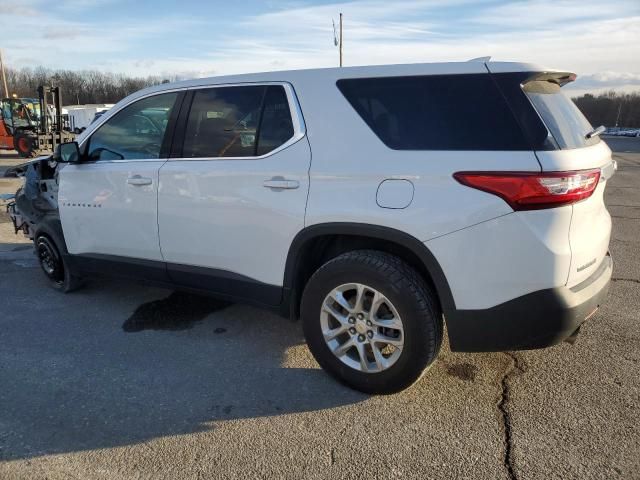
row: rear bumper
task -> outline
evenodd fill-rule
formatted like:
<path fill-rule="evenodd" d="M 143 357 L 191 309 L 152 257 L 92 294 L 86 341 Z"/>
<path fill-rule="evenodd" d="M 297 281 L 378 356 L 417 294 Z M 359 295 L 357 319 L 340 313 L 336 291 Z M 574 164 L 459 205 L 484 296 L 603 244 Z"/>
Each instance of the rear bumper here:
<path fill-rule="evenodd" d="M 608 292 L 613 268 L 611 257 L 607 254 L 598 269 L 588 278 L 574 287 L 562 287 L 538 291 L 522 296 L 488 309 L 478 310 L 456 310 L 446 315 L 447 328 L 452 351 L 471 352 L 501 351 L 543 348 L 560 342 L 571 336 L 587 318 L 591 316 L 604 301 Z"/>

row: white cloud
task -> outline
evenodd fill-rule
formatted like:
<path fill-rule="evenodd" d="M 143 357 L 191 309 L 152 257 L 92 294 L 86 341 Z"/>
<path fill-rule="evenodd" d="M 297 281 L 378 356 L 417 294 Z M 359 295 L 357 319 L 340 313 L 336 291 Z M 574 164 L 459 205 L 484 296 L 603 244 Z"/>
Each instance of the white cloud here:
<path fill-rule="evenodd" d="M 567 93 L 572 96 L 579 96 L 587 92 L 594 93 L 601 93 L 614 89 L 621 92 L 625 92 L 640 91 L 640 74 L 625 72 L 620 72 L 604 71 L 593 74 L 581 76 L 572 84 L 566 85 Z"/>
<path fill-rule="evenodd" d="M 526 1 L 518 1 L 507 4 L 499 5 L 485 9 L 478 15 L 474 17 L 474 21 L 504 29 L 513 29 L 534 28 L 543 30 L 561 28 L 573 22 L 592 20 L 601 20 L 620 17 L 622 12 L 626 15 L 640 13 L 640 4 L 634 0 L 617 0 L 613 8 L 605 8 L 604 2 L 589 0 L 528 0 Z"/>

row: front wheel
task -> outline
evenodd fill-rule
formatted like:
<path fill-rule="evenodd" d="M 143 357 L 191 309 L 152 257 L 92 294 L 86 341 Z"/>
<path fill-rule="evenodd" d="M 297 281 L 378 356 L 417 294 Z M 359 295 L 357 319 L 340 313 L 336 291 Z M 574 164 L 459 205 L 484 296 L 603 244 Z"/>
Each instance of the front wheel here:
<path fill-rule="evenodd" d="M 51 285 L 54 289 L 67 293 L 73 291 L 81 287 L 83 283 L 81 278 L 72 274 L 70 268 L 66 265 L 62 256 L 54 241 L 45 235 L 39 235 L 35 240 L 35 247 L 40 265 Z"/>
<path fill-rule="evenodd" d="M 320 365 L 338 380 L 356 389 L 367 393 L 386 394 L 400 391 L 417 381 L 437 356 L 442 338 L 442 320 L 434 295 L 417 272 L 399 258 L 382 252 L 362 250 L 345 253 L 327 262 L 310 279 L 303 294 L 302 305 L 303 330 L 310 350 Z"/>

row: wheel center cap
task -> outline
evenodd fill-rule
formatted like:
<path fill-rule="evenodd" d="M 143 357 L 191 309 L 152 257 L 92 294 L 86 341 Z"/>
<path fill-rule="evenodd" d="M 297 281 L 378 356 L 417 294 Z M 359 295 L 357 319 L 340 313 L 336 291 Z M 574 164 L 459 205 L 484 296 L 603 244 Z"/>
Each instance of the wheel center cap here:
<path fill-rule="evenodd" d="M 357 321 L 355 325 L 356 331 L 360 334 L 365 334 L 367 330 L 367 327 L 365 322 L 363 321 Z"/>

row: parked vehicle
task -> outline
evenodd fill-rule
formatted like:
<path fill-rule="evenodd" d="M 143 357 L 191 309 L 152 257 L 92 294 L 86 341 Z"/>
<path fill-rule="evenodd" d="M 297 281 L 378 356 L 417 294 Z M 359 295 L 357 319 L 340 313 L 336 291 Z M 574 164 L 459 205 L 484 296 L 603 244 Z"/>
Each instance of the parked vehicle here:
<path fill-rule="evenodd" d="M 92 123 L 96 115 L 101 114 L 113 107 L 113 104 L 90 104 L 86 105 L 74 105 L 63 107 L 68 111 L 69 126 L 70 130 L 77 134 L 81 133 L 85 129 Z"/>
<path fill-rule="evenodd" d="M 605 134 L 611 136 L 617 136 L 636 137 L 640 137 L 640 128 L 629 128 L 611 127 L 607 128 Z"/>
<path fill-rule="evenodd" d="M 100 111 L 96 112 L 91 122 L 92 123 L 98 120 L 107 110 L 102 110 L 104 111 Z"/>
<path fill-rule="evenodd" d="M 32 237 L 43 269 L 54 287 L 66 293 L 80 286 L 82 278 L 102 274 L 120 276 L 264 306 L 301 321 L 308 346 L 320 365 L 339 380 L 364 392 L 391 393 L 407 387 L 419 378 L 436 357 L 442 343 L 444 318 L 452 351 L 474 352 L 542 348 L 572 337 L 604 301 L 613 269 L 608 250 L 612 222 L 603 202 L 604 189 L 615 168 L 609 148 L 560 88 L 576 76 L 528 64 L 470 62 L 345 68 L 257 74 L 194 80 L 151 87 L 127 97 L 93 124 L 73 143 L 62 145 L 51 163 L 44 161 L 21 167 L 22 172 L 33 169 L 49 208 L 41 209 L 20 192 L 9 210 L 17 228 Z"/>

